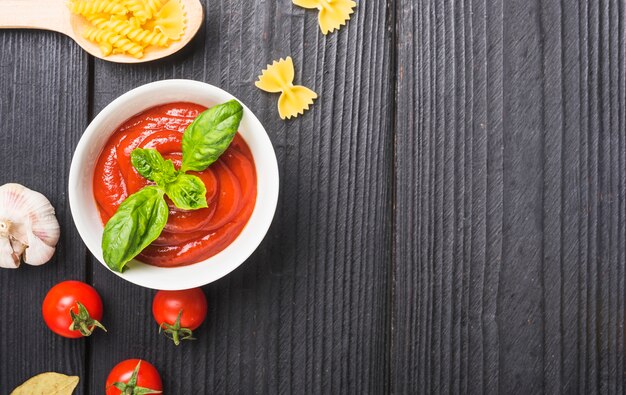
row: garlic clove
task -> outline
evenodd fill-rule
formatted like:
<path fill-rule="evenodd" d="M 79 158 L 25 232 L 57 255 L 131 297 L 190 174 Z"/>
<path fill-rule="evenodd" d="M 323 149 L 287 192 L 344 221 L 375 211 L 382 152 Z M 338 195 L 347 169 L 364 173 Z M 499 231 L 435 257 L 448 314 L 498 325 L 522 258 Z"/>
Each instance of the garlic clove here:
<path fill-rule="evenodd" d="M 0 237 L 0 268 L 9 268 L 14 269 L 20 267 L 20 260 L 19 256 L 15 254 L 11 245 L 10 241 L 8 237 Z"/>
<path fill-rule="evenodd" d="M 29 189 L 19 184 L 6 184 L 0 187 L 0 239 L 8 240 L 12 254 L 8 254 L 6 242 L 0 250 L 0 260 L 8 262 L 7 255 L 17 255 L 18 262 L 22 257 L 24 262 L 31 265 L 40 265 L 49 261 L 53 255 L 60 235 L 60 228 L 56 218 L 54 209 L 46 197 L 40 193 Z"/>
<path fill-rule="evenodd" d="M 10 238 L 9 241 L 13 251 L 18 257 L 22 255 L 26 250 L 28 246 L 26 243 L 22 242 L 16 238 Z"/>
<path fill-rule="evenodd" d="M 33 235 L 29 234 L 28 243 L 28 248 L 24 251 L 23 256 L 24 262 L 30 265 L 36 266 L 44 264 L 48 262 L 52 257 L 54 255 L 55 249 L 54 247 L 48 245 L 40 239 Z"/>

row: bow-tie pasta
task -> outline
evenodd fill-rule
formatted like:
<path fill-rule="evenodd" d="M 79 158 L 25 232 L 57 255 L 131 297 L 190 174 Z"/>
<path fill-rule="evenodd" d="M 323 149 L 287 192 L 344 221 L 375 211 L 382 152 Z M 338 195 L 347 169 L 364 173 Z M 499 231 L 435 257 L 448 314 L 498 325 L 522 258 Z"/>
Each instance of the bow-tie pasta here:
<path fill-rule="evenodd" d="M 351 0 L 293 0 L 293 4 L 309 9 L 319 9 L 319 14 L 318 18 L 321 31 L 325 35 L 337 29 L 337 30 L 348 21 L 356 6 L 355 2 Z"/>
<path fill-rule="evenodd" d="M 293 85 L 294 75 L 294 65 L 291 57 L 275 61 L 264 70 L 255 85 L 266 92 L 275 93 L 281 92 L 278 102 L 278 108 L 279 114 L 282 119 L 288 119 L 303 114 L 309 107 L 317 97 L 316 93 L 310 89 L 303 86 Z"/>

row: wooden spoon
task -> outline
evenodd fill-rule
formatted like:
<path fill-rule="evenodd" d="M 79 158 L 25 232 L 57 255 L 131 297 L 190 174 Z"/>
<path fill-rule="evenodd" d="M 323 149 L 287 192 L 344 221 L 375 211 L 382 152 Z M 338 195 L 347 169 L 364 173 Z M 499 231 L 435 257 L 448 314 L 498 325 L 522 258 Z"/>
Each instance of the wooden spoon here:
<path fill-rule="evenodd" d="M 103 60 L 120 63 L 142 63 L 166 57 L 182 49 L 197 33 L 203 21 L 203 9 L 199 0 L 179 0 L 183 6 L 186 14 L 186 27 L 183 35 L 179 41 L 173 41 L 168 48 L 150 47 L 145 50 L 142 58 L 138 59 L 126 54 L 112 54 L 106 57 L 102 55 L 98 45 L 82 37 L 82 33 L 90 24 L 86 19 L 79 15 L 72 14 L 67 7 L 67 0 L 0 0 L 0 29 L 40 29 L 56 31 L 65 34 L 71 38 L 88 53 Z"/>

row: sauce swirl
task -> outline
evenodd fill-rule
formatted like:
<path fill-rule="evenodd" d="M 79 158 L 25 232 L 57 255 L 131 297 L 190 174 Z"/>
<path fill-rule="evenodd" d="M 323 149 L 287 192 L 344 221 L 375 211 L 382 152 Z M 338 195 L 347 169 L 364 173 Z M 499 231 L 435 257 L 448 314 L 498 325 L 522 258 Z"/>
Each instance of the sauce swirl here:
<path fill-rule="evenodd" d="M 229 147 L 216 162 L 202 172 L 187 172 L 199 177 L 206 184 L 208 208 L 191 211 L 179 209 L 166 197 L 169 209 L 169 219 L 161 235 L 136 258 L 142 262 L 160 267 L 172 267 L 188 265 L 204 260 L 222 251 L 238 236 L 250 218 L 256 201 L 257 187 L 255 166 L 251 151 L 241 136 L 237 134 Z M 133 117 L 120 126 L 108 141 L 98 159 L 94 175 L 93 192 L 104 225 L 113 216 L 121 203 L 131 194 L 152 183 L 138 174 L 131 163 L 130 154 L 136 148 L 153 148 L 160 152 L 164 159 L 171 159 L 178 170 L 182 161 L 182 136 L 185 129 L 206 107 L 191 103 L 178 102 L 154 107 Z"/>

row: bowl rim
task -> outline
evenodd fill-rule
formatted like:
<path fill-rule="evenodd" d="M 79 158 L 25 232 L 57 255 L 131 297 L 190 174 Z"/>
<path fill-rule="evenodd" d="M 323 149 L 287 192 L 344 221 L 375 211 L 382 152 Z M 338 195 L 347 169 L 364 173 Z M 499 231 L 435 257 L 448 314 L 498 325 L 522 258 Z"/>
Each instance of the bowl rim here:
<path fill-rule="evenodd" d="M 193 288 L 205 285 L 224 277 L 245 262 L 261 243 L 270 227 L 277 207 L 279 188 L 279 175 L 277 158 L 269 136 L 261 123 L 251 110 L 240 100 L 225 90 L 204 82 L 185 79 L 167 79 L 153 82 L 139 86 L 119 96 L 102 109 L 87 126 L 74 151 L 70 167 L 68 191 L 70 209 L 74 223 L 82 240 L 96 259 L 110 271 L 130 282 L 148 288 L 164 290 L 177 290 Z M 103 261 L 101 243 L 103 226 L 101 220 L 97 221 L 100 226 L 94 235 L 94 215 L 100 219 L 93 194 L 93 169 L 108 139 L 125 120 L 154 106 L 179 101 L 197 103 L 196 99 L 189 100 L 183 97 L 200 95 L 206 103 L 199 103 L 207 106 L 233 99 L 238 100 L 244 108 L 244 114 L 239 131 L 251 150 L 257 175 L 257 196 L 253 211 L 245 227 L 232 243 L 216 255 L 200 262 L 185 266 L 166 268 L 149 265 L 135 260 L 131 261 L 123 273 L 114 272 Z M 118 116 L 119 112 L 131 114 L 111 128 L 107 121 Z M 142 97 L 159 102 L 155 104 L 137 103 Z M 93 148 L 94 139 L 104 140 L 99 147 Z M 85 190 L 85 181 L 90 186 Z M 163 100 L 159 99 L 159 94 L 163 94 Z M 84 170 L 92 166 L 92 171 Z"/>

